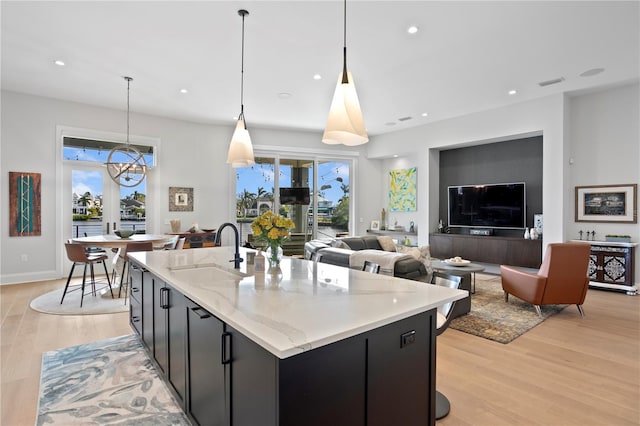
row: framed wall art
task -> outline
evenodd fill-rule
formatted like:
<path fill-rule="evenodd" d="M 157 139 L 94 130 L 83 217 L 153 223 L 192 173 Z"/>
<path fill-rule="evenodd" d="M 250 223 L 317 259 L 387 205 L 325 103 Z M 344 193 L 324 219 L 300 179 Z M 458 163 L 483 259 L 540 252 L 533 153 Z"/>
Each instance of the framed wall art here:
<path fill-rule="evenodd" d="M 15 172 L 9 172 L 9 186 L 10 236 L 41 236 L 41 173 Z"/>
<path fill-rule="evenodd" d="M 380 230 L 380 222 L 376 220 L 372 220 L 374 221 L 371 221 L 370 228 L 372 231 L 376 231 Z"/>
<path fill-rule="evenodd" d="M 396 212 L 411 212 L 416 211 L 417 205 L 416 179 L 417 173 L 417 168 L 413 167 L 407 169 L 395 170 L 389 171 L 389 210 Z"/>
<path fill-rule="evenodd" d="M 193 188 L 173 187 L 169 187 L 169 211 L 193 211 Z"/>
<path fill-rule="evenodd" d="M 599 222 L 622 223 L 637 223 L 637 184 L 630 184 L 626 185 L 613 185 L 579 186 L 575 187 L 575 222 Z"/>

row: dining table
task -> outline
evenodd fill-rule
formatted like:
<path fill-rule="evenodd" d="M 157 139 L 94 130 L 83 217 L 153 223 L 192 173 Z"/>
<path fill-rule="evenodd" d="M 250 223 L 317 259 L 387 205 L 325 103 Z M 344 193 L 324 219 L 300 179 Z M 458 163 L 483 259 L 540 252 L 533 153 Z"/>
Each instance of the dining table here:
<path fill-rule="evenodd" d="M 145 242 L 149 241 L 153 243 L 154 248 L 162 248 L 166 242 L 171 239 L 172 235 L 160 234 L 134 234 L 127 238 L 122 238 L 112 234 L 100 235 L 72 238 L 72 242 L 81 244 L 85 246 L 95 247 L 116 248 L 121 248 L 126 246 L 130 242 Z"/>

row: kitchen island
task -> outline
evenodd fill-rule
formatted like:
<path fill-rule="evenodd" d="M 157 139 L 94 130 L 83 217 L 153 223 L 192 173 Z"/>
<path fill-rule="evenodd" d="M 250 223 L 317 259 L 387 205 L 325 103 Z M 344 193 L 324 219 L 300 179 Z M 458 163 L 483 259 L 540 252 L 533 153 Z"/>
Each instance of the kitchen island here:
<path fill-rule="evenodd" d="M 239 270 L 233 269 L 233 250 L 226 247 L 187 250 L 130 253 L 131 323 L 187 413 L 195 423 L 203 425 L 423 425 L 435 424 L 435 307 L 467 296 L 467 292 L 300 259 L 284 258 L 278 271 L 257 272 L 243 261 Z"/>

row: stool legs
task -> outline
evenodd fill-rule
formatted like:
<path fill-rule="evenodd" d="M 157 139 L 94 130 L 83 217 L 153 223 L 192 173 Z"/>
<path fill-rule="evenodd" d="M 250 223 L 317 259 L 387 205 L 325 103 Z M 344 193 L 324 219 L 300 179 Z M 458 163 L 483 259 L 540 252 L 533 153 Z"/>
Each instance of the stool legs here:
<path fill-rule="evenodd" d="M 62 304 L 68 288 L 69 286 L 70 281 L 76 265 L 75 262 L 74 262 L 71 269 L 65 286 L 61 300 L 60 304 Z"/>
<path fill-rule="evenodd" d="M 90 269 L 91 291 L 94 297 L 97 296 L 96 290 L 96 286 L 94 266 L 93 262 L 88 262 L 84 264 L 82 284 L 80 289 L 81 293 L 81 298 L 80 307 L 84 306 L 83 305 L 83 300 L 85 292 L 87 269 L 88 265 Z M 74 262 L 68 276 L 60 303 L 62 304 L 67 293 L 74 270 L 77 264 L 78 263 Z M 114 298 L 113 290 L 111 285 L 111 281 L 107 270 L 105 261 L 100 261 L 103 265 L 108 285 L 112 298 Z"/>

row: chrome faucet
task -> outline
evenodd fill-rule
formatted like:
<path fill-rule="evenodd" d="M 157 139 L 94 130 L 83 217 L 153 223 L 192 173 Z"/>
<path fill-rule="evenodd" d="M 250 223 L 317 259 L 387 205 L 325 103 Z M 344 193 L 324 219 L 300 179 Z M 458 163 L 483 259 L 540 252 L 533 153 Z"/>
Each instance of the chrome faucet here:
<path fill-rule="evenodd" d="M 235 249 L 234 260 L 229 260 L 234 262 L 234 269 L 240 269 L 240 263 L 244 260 L 240 257 L 239 248 L 239 233 L 237 227 L 232 223 L 227 222 L 222 224 L 219 228 L 216 233 L 215 241 L 215 245 L 217 246 L 221 245 L 221 233 L 223 229 L 229 226 L 234 230 L 235 236 Z"/>

